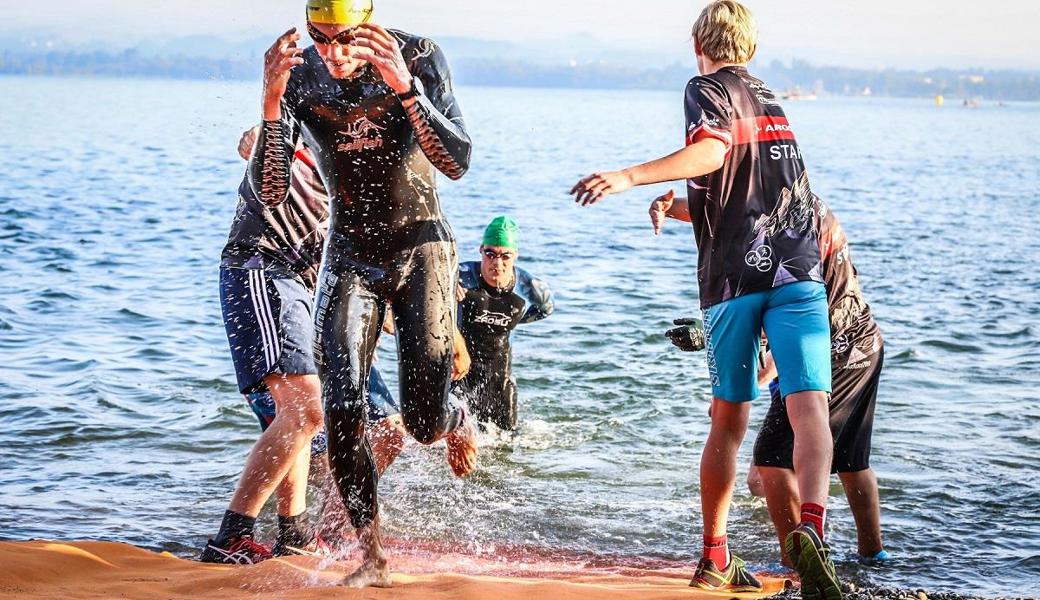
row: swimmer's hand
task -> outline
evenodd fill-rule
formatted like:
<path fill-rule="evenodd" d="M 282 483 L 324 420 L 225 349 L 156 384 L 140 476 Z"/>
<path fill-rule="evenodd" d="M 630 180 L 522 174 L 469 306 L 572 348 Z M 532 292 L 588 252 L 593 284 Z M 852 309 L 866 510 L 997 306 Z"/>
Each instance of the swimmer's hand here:
<path fill-rule="evenodd" d="M 461 284 L 457 284 L 456 289 L 456 298 L 457 302 L 462 302 L 466 297 L 466 290 Z"/>
<path fill-rule="evenodd" d="M 454 381 L 460 380 L 467 375 L 471 367 L 471 358 L 464 340 L 460 332 L 456 329 L 454 343 L 452 379 Z"/>
<path fill-rule="evenodd" d="M 281 102 L 286 90 L 292 68 L 303 64 L 302 51 L 297 45 L 300 35 L 294 27 L 278 38 L 265 54 L 263 112 L 263 119 L 270 121 L 279 120 L 281 116 Z"/>
<path fill-rule="evenodd" d="M 680 318 L 672 322 L 679 327 L 666 331 L 666 336 L 671 340 L 672 344 L 681 350 L 687 352 L 694 352 L 702 350 L 706 347 L 706 342 L 703 322 L 699 319 L 693 318 Z"/>
<path fill-rule="evenodd" d="M 658 197 L 651 203 L 649 210 L 650 217 L 654 230 L 655 235 L 660 235 L 662 230 L 663 225 L 674 202 L 675 194 L 673 190 L 669 190 L 666 194 Z"/>
<path fill-rule="evenodd" d="M 245 160 L 249 160 L 256 142 L 260 130 L 260 126 L 255 126 L 243 132 L 238 145 L 238 151 L 241 157 Z"/>
<path fill-rule="evenodd" d="M 634 182 L 630 174 L 625 170 L 609 172 L 597 173 L 581 179 L 568 193 L 574 195 L 576 203 L 586 206 L 593 204 L 610 194 L 620 193 L 633 188 Z"/>
<path fill-rule="evenodd" d="M 413 78 L 402 55 L 399 43 L 385 28 L 373 23 L 365 23 L 355 28 L 353 40 L 350 47 L 351 57 L 369 62 L 376 67 L 385 83 L 399 95 L 408 92 L 412 87 Z"/>

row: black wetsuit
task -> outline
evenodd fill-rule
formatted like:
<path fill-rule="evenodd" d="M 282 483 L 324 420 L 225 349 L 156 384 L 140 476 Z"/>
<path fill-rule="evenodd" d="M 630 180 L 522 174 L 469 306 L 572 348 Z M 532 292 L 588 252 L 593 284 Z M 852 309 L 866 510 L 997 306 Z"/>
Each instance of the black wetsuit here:
<path fill-rule="evenodd" d="M 334 80 L 313 46 L 303 51 L 304 64 L 293 69 L 282 104 L 283 119 L 265 123 L 252 160 L 251 183 L 265 204 L 277 202 L 287 191 L 290 154 L 301 134 L 315 156 L 319 172 L 330 195 L 330 232 L 318 289 L 316 323 L 332 471 L 355 528 L 371 523 L 377 512 L 377 472 L 365 434 L 367 378 L 387 305 L 392 307 L 398 338 L 402 418 L 410 433 L 420 442 L 432 443 L 456 428 L 463 414 L 449 402 L 455 308 L 457 261 L 453 232 L 441 213 L 435 182 L 436 169 L 456 180 L 468 169 L 471 144 L 453 96 L 448 65 L 442 52 L 431 40 L 391 30 L 422 93 L 407 110 L 371 65 L 365 65 L 352 79 Z"/>
<path fill-rule="evenodd" d="M 460 284 L 466 291 L 465 297 L 459 304 L 458 326 L 469 350 L 472 362 L 470 371 L 457 385 L 455 393 L 466 400 L 478 422 L 489 422 L 504 430 L 515 430 L 517 415 L 517 391 L 511 372 L 511 355 L 510 334 L 518 324 L 538 321 L 550 315 L 554 307 L 549 287 L 522 269 L 515 269 L 514 284 L 507 288 L 499 289 L 489 285 L 481 275 L 479 261 L 460 264 Z"/>

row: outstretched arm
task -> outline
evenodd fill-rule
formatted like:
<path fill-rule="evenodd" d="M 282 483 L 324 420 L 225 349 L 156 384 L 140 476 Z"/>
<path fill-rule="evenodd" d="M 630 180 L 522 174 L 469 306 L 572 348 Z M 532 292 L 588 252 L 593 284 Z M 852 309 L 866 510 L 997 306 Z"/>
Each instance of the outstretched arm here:
<path fill-rule="evenodd" d="M 712 173 L 721 168 L 732 144 L 731 126 L 732 114 L 728 93 L 720 82 L 704 77 L 695 77 L 688 83 L 685 95 L 685 107 L 687 126 L 687 143 L 686 147 L 661 158 L 619 171 L 593 174 L 579 181 L 571 191 L 576 201 L 584 205 L 592 204 L 609 194 L 623 192 L 634 186 L 695 178 Z"/>
<path fill-rule="evenodd" d="M 719 169 L 723 164 L 728 148 L 723 141 L 711 137 L 705 137 L 686 147 L 664 157 L 619 171 L 596 173 L 580 180 L 569 192 L 575 196 L 575 201 L 585 206 L 593 204 L 610 194 L 623 192 L 635 186 L 690 179 L 711 173 Z"/>
<path fill-rule="evenodd" d="M 440 48 L 428 40 L 423 40 L 420 54 L 410 65 L 404 60 L 398 40 L 378 24 L 366 24 L 358 27 L 355 39 L 358 57 L 369 61 L 377 67 L 386 83 L 399 95 L 407 95 L 413 85 L 413 77 L 419 80 L 422 86 L 419 95 L 403 100 L 403 106 L 410 122 L 415 130 L 420 146 L 431 163 L 446 176 L 454 180 L 461 178 L 469 168 L 472 142 L 465 130 L 462 115 L 453 95 L 450 72 L 446 59 Z"/>

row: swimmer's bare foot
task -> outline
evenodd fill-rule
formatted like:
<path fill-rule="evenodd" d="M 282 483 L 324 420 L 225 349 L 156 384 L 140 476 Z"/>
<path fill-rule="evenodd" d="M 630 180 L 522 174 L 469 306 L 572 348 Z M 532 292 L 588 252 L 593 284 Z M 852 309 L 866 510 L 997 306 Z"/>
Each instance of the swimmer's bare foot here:
<path fill-rule="evenodd" d="M 456 476 L 463 477 L 475 470 L 477 466 L 477 454 L 478 450 L 477 435 L 473 420 L 466 409 L 462 408 L 462 421 L 456 429 L 446 436 L 447 452 L 447 460 Z"/>
<path fill-rule="evenodd" d="M 387 560 L 382 548 L 379 530 L 378 515 L 369 525 L 357 530 L 358 539 L 362 552 L 362 564 L 357 570 L 344 578 L 341 585 L 353 588 L 378 587 L 387 588 L 392 586 Z"/>
<path fill-rule="evenodd" d="M 387 588 L 392 587 L 392 583 L 386 559 L 384 558 L 378 561 L 367 560 L 353 573 L 345 577 L 341 585 L 352 588 L 363 588 L 368 587 Z"/>

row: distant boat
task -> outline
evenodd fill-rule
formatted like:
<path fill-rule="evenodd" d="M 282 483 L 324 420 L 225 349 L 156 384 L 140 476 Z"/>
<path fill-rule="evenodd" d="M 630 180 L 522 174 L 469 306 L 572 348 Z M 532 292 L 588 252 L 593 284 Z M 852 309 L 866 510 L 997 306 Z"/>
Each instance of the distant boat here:
<path fill-rule="evenodd" d="M 814 93 L 802 93 L 800 89 L 796 87 L 797 88 L 790 89 L 785 92 L 781 96 L 783 100 L 796 101 L 813 101 L 818 99 L 818 96 Z"/>

